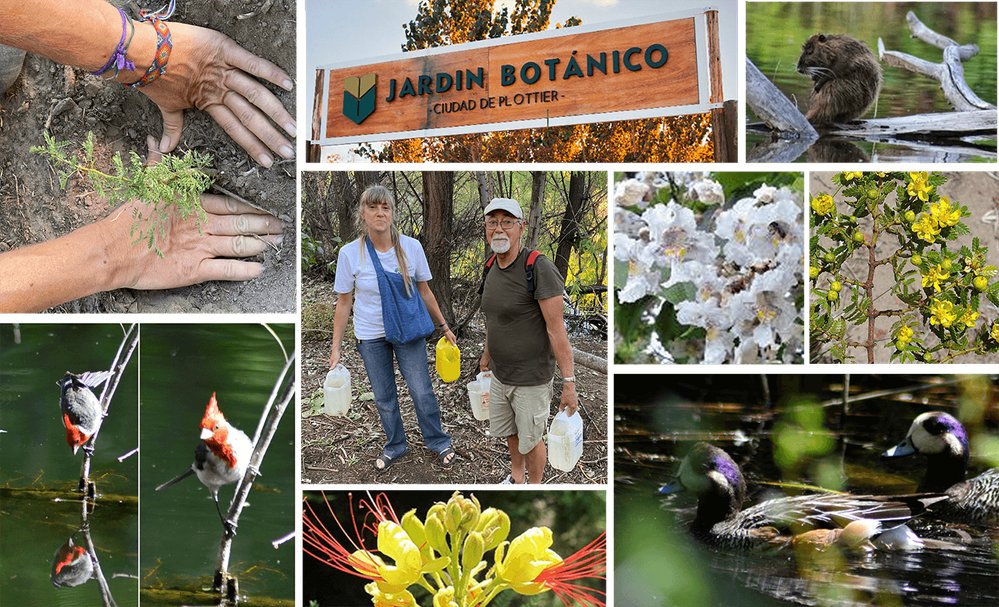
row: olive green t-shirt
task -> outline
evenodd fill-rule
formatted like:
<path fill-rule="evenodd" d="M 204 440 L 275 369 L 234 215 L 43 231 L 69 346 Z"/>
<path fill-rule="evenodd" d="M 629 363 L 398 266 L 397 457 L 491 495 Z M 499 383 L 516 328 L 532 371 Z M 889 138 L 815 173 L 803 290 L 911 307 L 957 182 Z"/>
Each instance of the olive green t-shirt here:
<path fill-rule="evenodd" d="M 481 302 L 481 308 L 486 318 L 487 334 L 487 346 L 491 359 L 491 369 L 503 384 L 517 386 L 536 386 L 550 381 L 555 373 L 556 364 L 542 311 L 537 300 L 562 296 L 565 282 L 552 261 L 540 255 L 536 258 L 533 270 L 535 286 L 533 297 L 528 291 L 525 263 L 529 250 L 522 249 L 515 261 L 505 268 L 501 268 L 496 260 L 486 275 Z"/>

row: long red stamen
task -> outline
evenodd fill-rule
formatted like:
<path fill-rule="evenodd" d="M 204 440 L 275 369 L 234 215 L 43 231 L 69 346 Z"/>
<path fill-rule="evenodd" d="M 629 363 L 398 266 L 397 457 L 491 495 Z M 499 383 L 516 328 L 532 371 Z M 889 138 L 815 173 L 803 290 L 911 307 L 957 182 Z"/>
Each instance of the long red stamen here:
<path fill-rule="evenodd" d="M 602 532 L 600 536 L 585 547 L 562 561 L 559 565 L 546 569 L 533 581 L 543 583 L 557 595 L 564 605 L 568 606 L 574 603 L 588 607 L 604 607 L 606 595 L 605 591 L 589 588 L 572 583 L 574 581 L 586 578 L 605 580 L 606 566 L 606 532 Z"/>
<path fill-rule="evenodd" d="M 357 551 L 378 552 L 365 547 L 363 530 L 367 528 L 377 534 L 377 526 L 372 527 L 367 524 L 362 524 L 359 530 L 353 506 L 353 495 L 348 493 L 349 503 L 354 535 L 348 533 L 334 512 L 324 492 L 323 494 L 324 502 L 341 532 L 351 543 L 353 550 L 349 550 L 340 543 L 319 519 L 308 500 L 304 500 L 307 512 L 303 512 L 303 551 L 320 561 L 342 572 L 371 580 L 381 579 L 376 567 L 369 563 L 356 559 L 352 554 Z M 379 513 L 388 512 L 394 517 L 391 507 L 386 497 L 382 493 L 379 498 L 384 497 L 383 501 L 373 500 L 381 506 Z"/>

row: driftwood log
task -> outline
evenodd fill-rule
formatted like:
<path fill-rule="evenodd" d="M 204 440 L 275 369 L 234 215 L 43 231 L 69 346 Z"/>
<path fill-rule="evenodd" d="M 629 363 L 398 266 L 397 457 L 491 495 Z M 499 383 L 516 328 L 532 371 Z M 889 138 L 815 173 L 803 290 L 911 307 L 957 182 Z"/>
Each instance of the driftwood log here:
<path fill-rule="evenodd" d="M 946 99 L 956 111 L 961 112 L 990 109 L 994 111 L 997 107 L 979 98 L 965 82 L 962 62 L 970 59 L 979 53 L 979 47 L 973 44 L 960 45 L 955 41 L 932 30 L 923 24 L 911 11 L 907 13 L 906 20 L 913 37 L 943 50 L 943 62 L 933 63 L 902 52 L 886 50 L 880 37 L 878 41 L 879 58 L 890 66 L 904 69 L 930 77 L 938 81 Z"/>
<path fill-rule="evenodd" d="M 876 137 L 918 135 L 928 139 L 959 139 L 967 137 L 996 137 L 997 115 L 995 110 L 982 109 L 974 111 L 948 112 L 893 118 L 870 119 L 843 125 L 834 125 L 823 133 L 865 138 Z"/>
<path fill-rule="evenodd" d="M 607 360 L 580 350 L 573 348 L 572 351 L 574 363 L 590 369 L 596 371 L 607 374 Z"/>
<path fill-rule="evenodd" d="M 747 58 L 746 63 L 746 88 L 747 104 L 772 130 L 784 133 L 795 133 L 805 139 L 812 141 L 818 138 L 818 134 L 815 129 L 793 103 Z"/>

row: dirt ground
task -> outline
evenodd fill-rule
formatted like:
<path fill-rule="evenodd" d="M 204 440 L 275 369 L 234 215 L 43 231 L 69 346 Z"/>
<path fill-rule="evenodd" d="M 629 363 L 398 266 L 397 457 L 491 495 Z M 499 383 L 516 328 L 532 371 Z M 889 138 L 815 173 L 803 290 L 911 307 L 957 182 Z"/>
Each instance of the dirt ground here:
<path fill-rule="evenodd" d="M 999 223 L 989 223 L 985 221 L 987 214 L 999 212 L 999 174 L 992 172 L 945 172 L 948 181 L 937 189 L 953 202 L 968 206 L 971 216 L 962 219 L 972 233 L 960 237 L 948 250 L 958 250 L 961 245 L 971 246 L 974 237 L 979 237 L 982 246 L 989 248 L 988 261 L 994 265 L 999 251 Z M 905 305 L 888 291 L 895 282 L 890 266 L 880 266 L 875 273 L 874 290 L 875 296 L 884 294 L 875 304 L 878 309 L 898 308 Z M 875 326 L 875 364 L 887 364 L 894 349 L 884 347 L 890 338 L 890 328 L 895 318 L 879 318 Z M 810 176 L 810 198 L 822 193 L 834 193 L 837 187 L 831 181 L 832 173 L 812 172 Z M 856 255 L 844 265 L 844 274 L 853 278 L 866 278 L 868 270 L 866 259 Z M 880 239 L 876 252 L 876 259 L 887 258 L 898 249 L 897 239 Z M 999 310 L 983 297 L 978 327 L 997 318 Z M 989 356 L 966 355 L 955 359 L 955 363 L 999 363 L 999 357 Z M 860 326 L 848 326 L 846 338 L 852 341 L 867 340 L 867 322 Z M 854 362 L 867 363 L 866 349 L 850 348 L 847 353 L 855 357 Z M 870 219 L 866 218 L 857 223 L 865 233 L 870 233 Z M 839 196 L 834 198 L 841 213 L 848 208 Z M 928 332 L 927 344 L 934 345 L 939 341 Z M 819 286 L 828 286 L 824 276 Z M 820 362 L 833 362 L 827 357 Z M 893 195 L 888 202 L 895 201 Z"/>
<path fill-rule="evenodd" d="M 90 130 L 95 136 L 97 156 L 109 160 L 116 151 L 126 156 L 130 149 L 145 158 L 147 133 L 159 138 L 162 133 L 160 110 L 140 92 L 28 53 L 19 79 L 7 93 L 0 93 L 0 252 L 49 240 L 107 216 L 110 209 L 81 183 L 71 183 L 66 191 L 60 190 L 58 178 L 47 159 L 29 152 L 29 147 L 43 144 L 43 133 L 46 129 L 56 140 L 82 143 Z M 265 263 L 261 277 L 245 283 L 214 282 L 166 291 L 121 290 L 93 295 L 53 308 L 52 312 L 138 312 L 159 313 L 296 312 L 297 241 L 295 160 L 278 162 L 269 169 L 259 168 L 205 111 L 186 110 L 184 130 L 177 152 L 189 149 L 212 154 L 217 185 L 277 215 L 284 223 L 283 244 L 278 251 L 270 248 L 255 260 Z M 211 28 L 225 33 L 246 49 L 275 63 L 293 77 L 296 73 L 296 3 L 291 0 L 214 0 L 179 3 L 173 21 Z M 295 93 L 267 84 L 294 117 Z"/>
<path fill-rule="evenodd" d="M 374 461 L 382 452 L 384 437 L 374 400 L 361 400 L 361 395 L 372 391 L 357 349 L 345 343 L 342 361 L 350 372 L 352 385 L 352 400 L 347 417 L 332 417 L 322 414 L 308 416 L 314 402 L 322 406 L 321 386 L 329 367 L 331 334 L 323 331 L 304 331 L 302 337 L 301 383 L 302 387 L 302 483 L 309 484 L 367 485 L 372 484 L 443 484 L 458 485 L 498 483 L 510 472 L 510 463 L 506 443 L 487 434 L 489 421 L 477 421 L 472 414 L 465 385 L 476 377 L 483 343 L 484 330 L 480 314 L 457 342 L 462 354 L 461 364 L 462 374 L 455 382 L 443 383 L 436 374 L 434 348 L 428 347 L 429 364 L 434 388 L 440 405 L 444 429 L 451 434 L 453 446 L 460 457 L 450 468 L 445 468 L 434 453 L 423 445 L 412 403 L 398 369 L 396 374 L 409 451 L 385 472 L 375 471 Z M 546 465 L 544 483 L 549 484 L 607 484 L 608 460 L 607 428 L 608 422 L 607 375 L 575 364 L 575 374 L 584 428 L 584 448 L 579 464 L 567 474 Z M 335 298 L 331 283 L 321 283 L 303 276 L 303 290 L 318 301 L 333 302 Z M 569 336 L 573 347 L 603 358 L 607 355 L 606 340 Z M 556 381 L 551 416 L 557 413 L 561 394 L 560 382 Z"/>

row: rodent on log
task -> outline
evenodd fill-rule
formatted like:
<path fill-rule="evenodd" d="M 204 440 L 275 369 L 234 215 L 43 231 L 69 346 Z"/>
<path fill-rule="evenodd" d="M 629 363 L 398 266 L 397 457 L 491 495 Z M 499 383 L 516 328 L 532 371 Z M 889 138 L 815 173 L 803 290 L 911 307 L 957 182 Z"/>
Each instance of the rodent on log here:
<path fill-rule="evenodd" d="M 815 34 L 804 43 L 797 65 L 797 71 L 808 76 L 815 84 L 809 96 L 810 102 L 806 117 L 812 124 L 819 125 L 848 122 L 862 116 L 877 99 L 882 83 L 882 72 L 880 64 L 868 46 L 863 42 L 846 35 Z"/>

